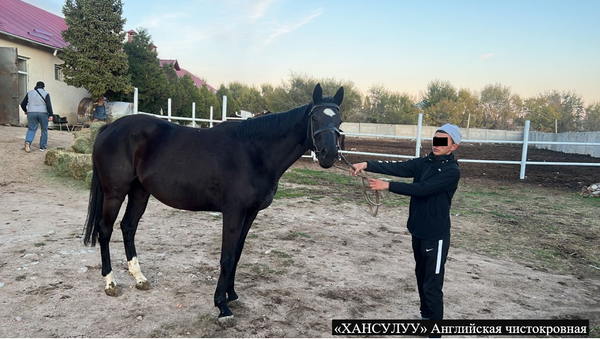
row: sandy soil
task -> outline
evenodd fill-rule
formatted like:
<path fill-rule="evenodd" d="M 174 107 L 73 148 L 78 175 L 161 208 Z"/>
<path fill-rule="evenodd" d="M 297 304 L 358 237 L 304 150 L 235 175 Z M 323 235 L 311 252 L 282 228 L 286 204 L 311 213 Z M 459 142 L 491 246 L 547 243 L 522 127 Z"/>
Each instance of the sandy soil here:
<path fill-rule="evenodd" d="M 43 162 L 44 154 L 36 150 L 29 154 L 22 151 L 25 128 L 0 126 L 0 247 L 3 253 L 0 264 L 0 337 L 331 337 L 331 319 L 357 318 L 414 319 L 419 317 L 410 238 L 406 230 L 406 210 L 383 209 L 377 218 L 372 218 L 362 206 L 323 199 L 315 201 L 305 198 L 279 199 L 269 208 L 260 213 L 250 233 L 238 270 L 236 289 L 243 303 L 233 309 L 237 319 L 237 327 L 224 329 L 214 323 L 218 310 L 212 305 L 218 272 L 221 214 L 174 210 L 151 198 L 136 238 L 142 270 L 154 287 L 148 291 L 135 290 L 133 277 L 129 276 L 120 232 L 116 229 L 110 246 L 117 281 L 124 292 L 121 297 L 107 297 L 103 291 L 104 281 L 100 273 L 99 248 L 84 247 L 80 238 L 87 211 L 88 193 L 84 187 L 64 180 L 53 180 Z M 600 311 L 600 280 L 542 272 L 515 262 L 480 256 L 462 248 L 451 248 L 445 283 L 446 319 L 546 319 L 572 317 L 597 318 Z M 72 140 L 70 132 L 50 131 L 49 147 L 69 146 Z M 454 228 L 482 227 L 460 218 L 454 218 Z"/>

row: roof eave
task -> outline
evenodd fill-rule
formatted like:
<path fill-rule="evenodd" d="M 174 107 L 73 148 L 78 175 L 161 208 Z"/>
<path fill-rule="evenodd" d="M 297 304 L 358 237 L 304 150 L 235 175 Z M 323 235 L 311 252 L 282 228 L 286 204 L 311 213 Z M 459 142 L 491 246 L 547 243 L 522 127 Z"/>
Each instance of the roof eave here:
<path fill-rule="evenodd" d="M 24 38 L 24 37 L 9 33 L 4 31 L 0 31 L 0 34 L 3 34 L 16 39 L 21 40 L 28 42 L 45 47 L 55 50 L 62 50 L 63 48 L 64 47 L 59 47 L 47 44 L 41 43 L 41 42 L 30 39 Z"/>

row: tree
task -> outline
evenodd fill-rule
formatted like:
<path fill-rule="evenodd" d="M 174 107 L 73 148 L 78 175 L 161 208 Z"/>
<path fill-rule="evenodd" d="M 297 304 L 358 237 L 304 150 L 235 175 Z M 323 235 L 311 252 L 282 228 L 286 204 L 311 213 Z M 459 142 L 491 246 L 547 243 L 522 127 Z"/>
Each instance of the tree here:
<path fill-rule="evenodd" d="M 208 89 L 206 85 L 203 85 L 199 90 L 202 100 L 204 104 L 196 106 L 197 112 L 197 117 L 207 119 L 210 117 L 210 107 L 213 107 L 213 118 L 217 118 L 221 117 L 221 105 L 216 95 L 212 91 Z"/>
<path fill-rule="evenodd" d="M 122 0 L 66 0 L 63 11 L 68 28 L 62 32 L 63 39 L 69 44 L 59 55 L 64 62 L 63 71 L 65 82 L 72 86 L 85 88 L 92 94 L 92 98 L 97 99 L 108 93 L 129 92 L 133 89 L 130 83 L 130 77 L 127 73 L 128 68 L 127 55 L 122 51 L 125 33 L 122 28 L 126 20 L 122 18 Z"/>
<path fill-rule="evenodd" d="M 241 83 L 239 82 L 235 82 L 229 84 L 228 88 L 231 95 L 239 105 L 240 109 L 243 110 L 255 113 L 262 113 L 267 107 L 266 99 L 262 97 L 261 92 L 257 89 Z"/>
<path fill-rule="evenodd" d="M 458 121 L 457 126 L 465 128 L 483 128 L 483 114 L 478 101 L 477 96 L 467 89 L 460 89 L 458 93 L 458 99 L 457 101 L 460 105 L 462 112 L 458 112 Z"/>
<path fill-rule="evenodd" d="M 544 132 L 560 132 L 581 131 L 582 125 L 584 114 L 583 101 L 578 95 L 572 92 L 565 91 L 561 92 L 554 90 L 540 95 L 535 98 L 529 99 L 525 101 L 526 119 L 531 120 L 531 127 Z"/>
<path fill-rule="evenodd" d="M 552 105 L 546 96 L 540 95 L 539 96 L 525 100 L 526 119 L 530 121 L 530 126 L 532 130 L 544 132 L 554 132 L 555 120 L 560 118 L 560 111 L 556 105 Z"/>
<path fill-rule="evenodd" d="M 509 87 L 503 86 L 499 84 L 487 85 L 481 92 L 479 101 L 482 109 L 483 117 L 483 125 L 485 128 L 498 129 L 508 129 L 514 126 L 514 122 L 517 117 L 516 112 L 516 107 Z"/>
<path fill-rule="evenodd" d="M 132 85 L 138 88 L 139 106 L 140 111 L 158 114 L 166 109 L 168 96 L 168 82 L 164 71 L 161 67 L 157 54 L 153 49 L 153 44 L 150 36 L 147 30 L 143 28 L 139 28 L 131 41 L 124 44 L 124 50 L 127 55 L 129 68 L 128 73 L 131 77 Z M 132 100 L 131 96 L 127 96 L 126 100 Z"/>
<path fill-rule="evenodd" d="M 434 126 L 441 126 L 447 123 L 458 125 L 460 127 L 466 127 L 466 120 L 464 119 L 465 105 L 459 101 L 455 101 L 445 98 L 424 110 L 424 124 Z"/>
<path fill-rule="evenodd" d="M 415 100 L 411 98 L 408 94 L 403 94 L 391 92 L 381 85 L 375 85 L 370 88 L 366 97 L 364 107 L 365 116 L 363 117 L 365 122 L 392 124 L 416 124 L 418 120 L 418 115 L 420 111 L 414 104 Z"/>
<path fill-rule="evenodd" d="M 557 123 L 558 132 L 581 131 L 581 124 L 584 114 L 583 100 L 574 92 L 568 91 L 564 91 L 560 92 L 555 90 L 545 94 L 552 105 L 556 106 L 559 113 L 559 119 Z"/>
<path fill-rule="evenodd" d="M 270 85 L 264 84 L 261 88 L 267 103 L 267 109 L 272 112 L 280 112 L 289 110 L 296 107 L 304 105 L 312 101 L 312 94 L 317 83 L 320 83 L 325 96 L 332 95 L 342 86 L 344 87 L 344 99 L 340 108 L 340 112 L 343 121 L 351 121 L 351 117 L 358 117 L 361 108 L 362 96 L 351 81 L 338 80 L 333 78 L 325 79 L 318 79 L 305 75 L 299 75 L 292 73 L 289 80 L 274 88 Z"/>
<path fill-rule="evenodd" d="M 587 106 L 585 112 L 585 117 L 583 121 L 583 131 L 600 131 L 600 103 L 596 102 Z"/>
<path fill-rule="evenodd" d="M 449 101 L 457 101 L 458 97 L 458 94 L 455 88 L 448 81 L 434 80 L 428 84 L 427 89 L 422 96 L 423 98 L 420 104 L 423 109 L 425 109 L 435 105 L 445 99 Z"/>
<path fill-rule="evenodd" d="M 226 86 L 222 84 L 217 91 L 216 96 L 220 107 L 224 106 L 223 105 L 223 96 L 227 96 L 227 107 L 226 116 L 230 117 L 234 117 L 236 112 L 240 112 L 241 109 L 231 92 Z"/>

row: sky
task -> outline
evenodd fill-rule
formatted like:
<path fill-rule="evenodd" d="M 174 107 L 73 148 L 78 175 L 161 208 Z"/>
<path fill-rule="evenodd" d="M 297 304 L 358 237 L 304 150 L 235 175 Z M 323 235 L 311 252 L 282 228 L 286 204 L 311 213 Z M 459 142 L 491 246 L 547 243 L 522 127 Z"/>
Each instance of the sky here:
<path fill-rule="evenodd" d="M 178 59 L 179 65 L 216 87 L 236 81 L 257 87 L 264 83 L 279 85 L 293 74 L 309 76 L 318 79 L 331 78 L 352 82 L 363 95 L 373 86 L 383 86 L 393 92 L 406 93 L 419 99 L 433 80 L 448 81 L 457 89 L 466 88 L 478 93 L 487 85 L 499 84 L 509 87 L 512 93 L 527 99 L 552 90 L 576 92 L 587 104 L 600 101 L 600 23 L 597 16 L 600 11 L 600 0 L 474 0 L 470 1 L 384 0 L 184 0 L 170 1 L 148 0 L 122 0 L 124 6 L 125 30 L 146 28 L 150 34 L 161 59 Z M 64 0 L 24 0 L 60 16 Z"/>

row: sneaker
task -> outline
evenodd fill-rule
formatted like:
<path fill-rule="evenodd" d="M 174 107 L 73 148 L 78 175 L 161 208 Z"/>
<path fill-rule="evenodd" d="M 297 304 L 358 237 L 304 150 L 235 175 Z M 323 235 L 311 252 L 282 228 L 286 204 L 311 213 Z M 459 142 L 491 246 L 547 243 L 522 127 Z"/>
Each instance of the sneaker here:
<path fill-rule="evenodd" d="M 25 143 L 25 151 L 28 153 L 30 153 L 31 149 L 30 151 L 30 144 L 26 142 Z"/>
<path fill-rule="evenodd" d="M 41 148 L 38 150 L 42 152 L 46 150 L 45 146 L 44 148 Z"/>

